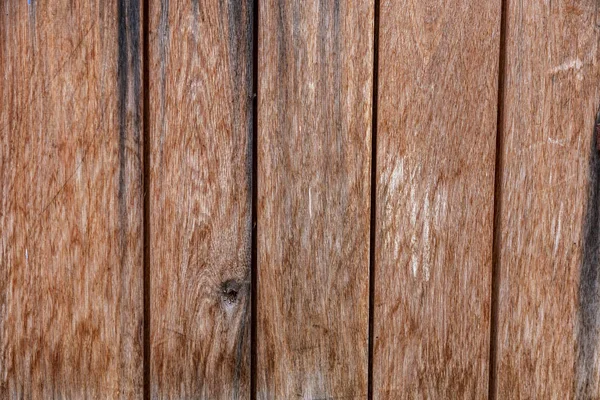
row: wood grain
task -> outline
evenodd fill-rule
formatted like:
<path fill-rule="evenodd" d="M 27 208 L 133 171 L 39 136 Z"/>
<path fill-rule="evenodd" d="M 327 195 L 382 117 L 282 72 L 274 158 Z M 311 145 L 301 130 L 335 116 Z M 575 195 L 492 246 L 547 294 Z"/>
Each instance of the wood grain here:
<path fill-rule="evenodd" d="M 150 178 L 151 350 L 151 398 L 249 399 L 250 325 L 251 140 L 252 134 L 251 94 L 252 82 L 252 1 L 184 1 L 152 0 L 150 6 L 150 118 L 151 174 Z"/>
<path fill-rule="evenodd" d="M 500 280 L 496 398 L 565 398 L 600 399 L 599 377 L 600 279 L 598 272 L 598 256 L 600 224 L 598 214 L 599 163 L 594 127 L 600 96 L 597 83 L 600 76 L 598 53 L 597 3 L 593 1 L 576 2 L 565 0 L 518 2 L 510 0 L 507 5 L 505 92 L 501 155 L 502 159 L 499 255 Z"/>
<path fill-rule="evenodd" d="M 258 202 L 257 399 L 306 398 L 365 398 L 367 390 L 367 365 L 370 184 L 372 72 L 373 64 L 373 0 L 349 3 L 332 0 L 305 2 L 267 0 L 260 3 L 259 34 L 258 161 Z"/>
<path fill-rule="evenodd" d="M 374 324 L 373 389 L 375 399 L 428 398 L 486 398 L 488 390 L 488 360 L 496 118 L 500 17 L 500 1 L 397 1 L 383 0 L 380 9 L 376 224 Z"/>
<path fill-rule="evenodd" d="M 30 1 L 3 1 L 0 7 L 0 243 L 0 399 L 91 398 L 135 399 L 142 397 L 142 330 L 143 326 L 142 241 L 142 113 L 140 5 L 138 1 L 122 1 L 112 4 L 96 1 L 76 3 L 65 0 L 46 2 Z"/>

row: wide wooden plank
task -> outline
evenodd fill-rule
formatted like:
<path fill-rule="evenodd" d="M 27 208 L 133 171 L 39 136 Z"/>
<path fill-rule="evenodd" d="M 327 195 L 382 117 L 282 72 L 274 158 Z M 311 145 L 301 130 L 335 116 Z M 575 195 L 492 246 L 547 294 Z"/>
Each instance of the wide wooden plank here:
<path fill-rule="evenodd" d="M 257 382 L 257 399 L 316 398 L 365 398 L 367 390 L 367 362 L 371 127 L 374 1 L 343 2 L 331 0 L 301 2 L 285 0 L 268 0 L 260 3 L 259 33 L 258 156 L 258 217 Z"/>
<path fill-rule="evenodd" d="M 188 1 L 150 0 L 150 127 L 151 173 L 150 177 L 151 355 L 151 398 L 178 398 L 227 399 L 249 398 L 250 328 L 251 191 L 252 81 L 252 1 Z"/>
<path fill-rule="evenodd" d="M 108 398 L 133 399 L 142 397 L 143 268 L 142 263 L 142 112 L 140 4 L 136 0 L 115 2 L 58 0 L 50 2 L 32 0 L 28 1 L 3 1 L 0 7 L 0 371 L 0 399 L 93 399 Z"/>
<path fill-rule="evenodd" d="M 525 2 L 508 1 L 507 8 L 505 89 L 501 155 L 501 206 L 499 212 L 499 260 L 500 276 L 496 398 L 568 398 L 591 399 L 600 397 L 599 377 L 600 277 L 598 270 L 600 232 L 598 183 L 600 163 L 594 131 L 594 123 L 600 102 L 598 48 L 598 9 L 595 1 L 554 0 L 550 2 L 537 0 Z"/>
<path fill-rule="evenodd" d="M 496 118 L 500 17 L 500 1 L 400 1 L 382 0 L 380 11 L 376 213 L 373 387 L 374 399 L 427 398 L 486 398 L 488 390 L 488 360 Z"/>

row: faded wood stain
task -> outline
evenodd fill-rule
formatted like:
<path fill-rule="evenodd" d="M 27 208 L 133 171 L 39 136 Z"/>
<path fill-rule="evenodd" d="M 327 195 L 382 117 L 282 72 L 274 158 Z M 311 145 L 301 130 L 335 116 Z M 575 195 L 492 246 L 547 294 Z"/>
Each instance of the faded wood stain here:
<path fill-rule="evenodd" d="M 367 393 L 367 361 L 370 191 L 371 116 L 374 1 L 345 2 L 330 0 L 314 2 L 275 1 L 260 2 L 259 37 L 258 149 L 258 210 L 257 399 L 302 398 L 364 398 Z"/>

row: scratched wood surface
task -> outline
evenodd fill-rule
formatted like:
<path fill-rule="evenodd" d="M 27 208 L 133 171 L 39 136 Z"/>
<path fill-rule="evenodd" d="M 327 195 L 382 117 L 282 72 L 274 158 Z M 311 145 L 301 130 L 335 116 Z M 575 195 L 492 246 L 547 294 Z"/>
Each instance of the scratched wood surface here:
<path fill-rule="evenodd" d="M 150 20 L 150 136 L 150 174 L 151 362 L 151 398 L 249 399 L 250 327 L 251 141 L 252 29 L 252 1 L 198 1 L 152 0 Z"/>
<path fill-rule="evenodd" d="M 149 247 L 149 394 L 151 398 L 250 399 L 252 162 L 257 157 L 257 210 L 256 398 L 366 398 L 368 389 L 369 275 L 370 228 L 375 234 L 372 383 L 373 399 L 434 398 L 534 398 L 600 398 L 600 70 L 598 59 L 600 10 L 594 0 L 504 1 L 505 52 L 499 57 L 501 0 L 380 1 L 376 160 L 371 160 L 375 0 L 353 2 L 261 0 L 259 17 L 257 154 L 253 154 L 252 102 L 254 1 L 149 0 L 149 207 L 144 222 L 142 0 L 74 2 L 2 1 L 0 5 L 0 399 L 142 398 L 144 363 L 143 242 Z M 375 162 L 375 227 L 370 227 L 371 166 Z M 499 137 L 496 143 L 498 100 L 500 105 Z"/>
<path fill-rule="evenodd" d="M 141 50 L 140 7 L 137 1 L 102 2 L 33 1 L 3 1 L 0 6 L 0 393 L 1 399 L 95 398 L 136 399 L 142 396 L 142 229 Z"/>
<path fill-rule="evenodd" d="M 373 383 L 374 399 L 425 398 L 483 398 L 487 397 L 495 142 L 500 19 L 500 2 L 490 0 L 475 2 L 461 0 L 413 2 L 383 0 L 380 11 L 376 221 Z"/>
<path fill-rule="evenodd" d="M 336 1 L 306 2 L 268 0 L 260 3 L 259 30 L 258 159 L 258 193 L 257 398 L 262 399 L 303 398 L 365 398 L 367 390 L 367 367 L 369 239 L 372 71 L 373 51 L 373 1 L 343 2 Z"/>
<path fill-rule="evenodd" d="M 502 127 L 500 204 L 499 223 L 499 307 L 496 398 L 568 398 L 591 399 L 600 397 L 599 377 L 600 279 L 598 269 L 600 237 L 599 196 L 600 161 L 593 136 L 595 118 L 600 103 L 597 16 L 596 1 L 575 2 L 564 0 L 555 0 L 550 3 L 544 1 L 518 2 L 509 1 L 507 10 L 505 86 Z"/>

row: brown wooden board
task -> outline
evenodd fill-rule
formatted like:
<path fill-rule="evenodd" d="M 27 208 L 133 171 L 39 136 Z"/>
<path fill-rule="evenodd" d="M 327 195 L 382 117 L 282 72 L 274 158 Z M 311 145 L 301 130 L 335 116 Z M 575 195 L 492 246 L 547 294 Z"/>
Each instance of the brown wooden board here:
<path fill-rule="evenodd" d="M 142 262 L 142 99 L 141 14 L 139 1 L 102 2 L 42 1 L 2 1 L 0 7 L 0 399 L 105 398 L 136 399 L 142 396 L 143 267 Z"/>
<path fill-rule="evenodd" d="M 426 398 L 486 398 L 488 391 L 488 362 L 492 253 L 497 87 L 501 1 L 398 1 L 382 0 L 380 10 L 378 115 L 376 175 L 377 179 L 375 261 L 373 388 L 374 399 Z"/>
<path fill-rule="evenodd" d="M 267 0 L 260 3 L 258 64 L 259 78 L 258 109 L 258 198 L 257 391 L 257 399 L 308 398 L 365 398 L 367 391 L 369 239 L 373 44 L 373 1 L 343 2 L 331 0 L 308 2 Z"/>
<path fill-rule="evenodd" d="M 252 66 L 252 1 L 187 1 L 151 0 L 150 5 L 150 188 L 151 386 L 152 398 L 191 398 L 216 399 L 249 398 L 250 336 L 251 152 L 252 120 L 251 106 Z"/>
<path fill-rule="evenodd" d="M 593 129 L 600 100 L 599 86 L 600 70 L 598 59 L 598 9 L 595 1 L 574 2 L 565 0 L 518 2 L 510 0 L 507 4 L 506 21 L 506 59 L 502 130 L 499 225 L 499 314 L 497 345 L 497 383 L 496 398 L 568 398 L 591 399 L 600 397 L 599 377 L 600 281 L 598 252 L 600 243 L 599 194 L 600 161 Z"/>

